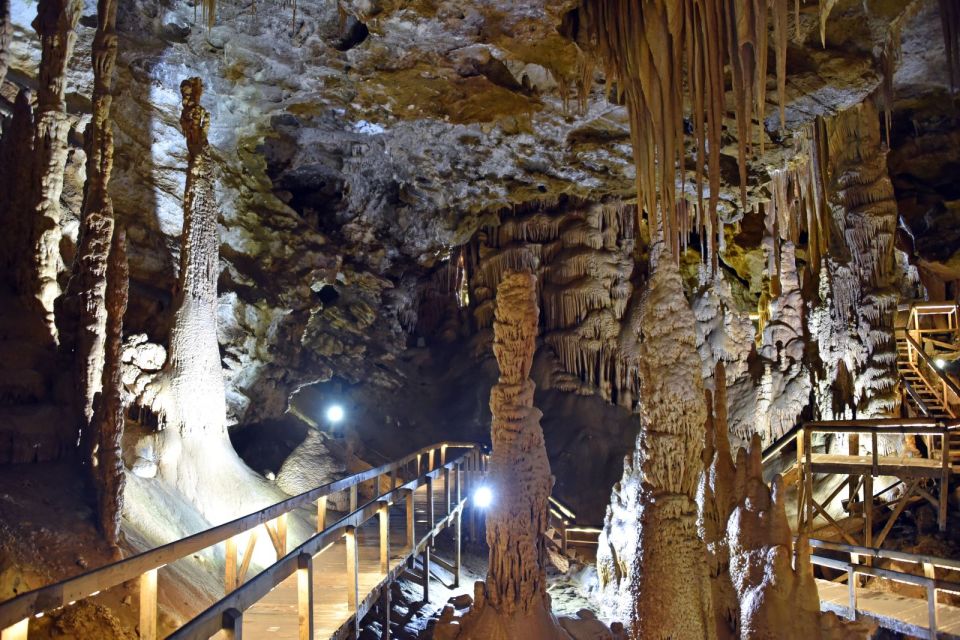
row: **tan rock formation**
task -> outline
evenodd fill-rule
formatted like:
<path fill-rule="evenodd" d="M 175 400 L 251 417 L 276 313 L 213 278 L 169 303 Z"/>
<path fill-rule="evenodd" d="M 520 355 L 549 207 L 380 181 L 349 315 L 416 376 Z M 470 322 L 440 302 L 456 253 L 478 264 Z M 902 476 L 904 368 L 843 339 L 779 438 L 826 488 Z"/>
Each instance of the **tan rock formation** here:
<path fill-rule="evenodd" d="M 129 270 L 127 262 L 125 232 L 119 228 L 113 235 L 106 276 L 107 283 L 105 305 L 107 316 L 105 334 L 104 364 L 101 389 L 97 395 L 95 417 L 96 437 L 94 474 L 98 496 L 99 525 L 108 542 L 115 547 L 119 538 L 125 480 L 121 443 L 125 418 L 122 375 L 123 321 L 128 302 Z"/>
<path fill-rule="evenodd" d="M 42 44 L 42 53 L 39 76 L 35 122 L 35 136 L 30 208 L 33 219 L 30 260 L 21 263 L 21 294 L 28 299 L 35 299 L 52 340 L 56 340 L 57 334 L 54 315 L 54 303 L 60 292 L 58 277 L 63 269 L 59 243 L 62 236 L 60 198 L 63 186 L 69 126 L 64 99 L 66 83 L 66 71 L 76 39 L 75 28 L 79 19 L 83 4 L 80 0 L 41 0 L 38 4 L 38 15 L 34 24 Z"/>
<path fill-rule="evenodd" d="M 704 428 L 706 417 L 700 363 L 694 332 L 695 319 L 684 295 L 679 270 L 667 253 L 657 264 L 640 306 L 643 340 L 640 349 L 641 404 L 640 409 L 641 429 L 633 459 L 625 461 L 624 476 L 612 495 L 598 552 L 598 569 L 604 605 L 610 615 L 628 620 L 632 638 L 712 638 L 715 626 L 706 568 L 707 552 L 697 527 L 698 509 L 695 499 L 703 468 Z M 623 541 L 635 536 L 635 546 L 622 546 Z"/>
<path fill-rule="evenodd" d="M 113 134 L 110 119 L 112 79 L 117 53 L 117 37 L 115 31 L 117 0 L 100 0 L 98 4 L 98 25 L 92 48 L 92 60 L 94 72 L 93 115 L 87 134 L 87 179 L 75 273 L 67 288 L 67 297 L 79 297 L 75 344 L 75 356 L 81 418 L 81 447 L 87 457 L 92 451 L 91 445 L 97 438 L 88 427 L 93 417 L 94 397 L 101 388 L 104 375 L 107 312 L 106 301 L 108 260 L 114 231 L 113 205 L 108 190 L 113 160 Z"/>
<path fill-rule="evenodd" d="M 473 609 L 459 622 L 461 639 L 505 640 L 518 638 L 557 639 L 568 638 L 551 612 L 549 598 L 546 592 L 545 557 L 548 499 L 553 483 L 539 421 L 542 414 L 533 406 L 534 384 L 529 376 L 535 349 L 539 313 L 536 295 L 536 279 L 530 272 L 509 272 L 501 279 L 497 292 L 494 351 L 500 370 L 499 382 L 491 390 L 490 405 L 493 416 L 492 429 L 493 450 L 490 467 L 490 484 L 496 499 L 487 516 L 486 536 L 489 547 L 489 566 L 486 584 L 477 582 Z"/>

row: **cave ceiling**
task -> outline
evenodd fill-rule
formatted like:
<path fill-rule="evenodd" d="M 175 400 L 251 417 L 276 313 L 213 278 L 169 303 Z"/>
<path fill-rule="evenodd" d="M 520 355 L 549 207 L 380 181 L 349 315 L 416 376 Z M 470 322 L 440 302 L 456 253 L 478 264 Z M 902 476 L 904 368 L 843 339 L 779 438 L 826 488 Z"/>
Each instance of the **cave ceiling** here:
<path fill-rule="evenodd" d="M 130 0 L 121 4 L 118 23 L 120 46 L 114 108 L 116 167 L 111 186 L 117 215 L 128 231 L 133 299 L 127 329 L 160 340 L 167 329 L 171 287 L 175 280 L 186 155 L 178 129 L 179 82 L 192 75 L 203 78 L 218 169 L 221 215 L 220 338 L 232 421 L 249 422 L 281 414 L 296 387 L 335 376 L 399 389 L 405 375 L 398 361 L 416 321 L 419 282 L 483 227 L 516 208 L 573 201 L 636 200 L 635 177 L 627 114 L 601 69 L 576 47 L 576 1 L 299 0 L 295 3 L 220 0 L 209 28 L 193 4 L 179 1 Z M 804 125 L 882 92 L 884 57 L 900 48 L 893 84 L 894 144 L 890 165 L 920 249 L 931 268 L 949 274 L 960 271 L 944 229 L 955 229 L 959 211 L 942 167 L 958 163 L 956 115 L 945 107 L 946 77 L 942 48 L 924 45 L 941 34 L 935 0 L 835 1 L 821 45 L 817 3 L 805 3 L 788 48 L 785 126 L 781 129 L 774 90 L 768 91 L 765 154 L 749 158 L 748 202 L 767 199 L 767 170 L 783 166 L 796 154 Z M 90 112 L 90 48 L 96 22 L 96 2 L 86 0 L 68 84 L 68 108 L 75 119 L 65 195 L 65 256 L 75 241 L 83 172 L 82 131 Z M 15 50 L 3 96 L 8 109 L 16 85 L 33 86 L 40 50 L 32 28 L 35 3 L 13 0 Z M 723 132 L 721 218 L 733 225 L 746 215 L 739 201 L 736 128 L 730 121 Z M 749 281 L 752 234 L 736 225 L 730 229 L 730 269 Z"/>

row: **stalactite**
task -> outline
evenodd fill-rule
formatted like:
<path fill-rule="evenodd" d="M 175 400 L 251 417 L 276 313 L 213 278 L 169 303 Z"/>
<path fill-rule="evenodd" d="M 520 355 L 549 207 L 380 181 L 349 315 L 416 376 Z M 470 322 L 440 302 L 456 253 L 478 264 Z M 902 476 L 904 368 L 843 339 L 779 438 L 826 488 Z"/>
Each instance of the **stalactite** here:
<path fill-rule="evenodd" d="M 105 334 L 108 315 L 106 307 L 107 267 L 114 228 L 113 206 L 108 190 L 113 160 L 113 134 L 110 122 L 112 79 L 117 53 L 117 38 L 115 30 L 117 0 L 98 0 L 98 25 L 92 48 L 92 60 L 94 72 L 93 115 L 87 133 L 87 178 L 74 276 L 68 284 L 65 299 L 76 299 L 77 313 L 75 343 L 75 355 L 81 424 L 81 448 L 89 457 L 94 439 L 88 433 L 93 414 L 93 400 L 102 385 L 106 341 Z"/>
<path fill-rule="evenodd" d="M 96 428 L 95 467 L 94 475 L 97 485 L 100 527 L 109 544 L 117 546 L 119 538 L 125 480 L 121 443 L 123 434 L 124 420 L 123 389 L 121 356 L 123 345 L 123 318 L 127 307 L 129 274 L 125 244 L 125 232 L 119 228 L 113 235 L 106 276 L 108 283 L 105 302 L 107 317 L 102 390 L 98 392 L 95 423 Z"/>
<path fill-rule="evenodd" d="M 580 5 L 588 45 L 596 49 L 606 65 L 608 76 L 622 86 L 630 114 L 639 199 L 649 214 L 660 219 L 663 232 L 677 257 L 681 230 L 689 222 L 678 218 L 676 184 L 683 170 L 684 128 L 682 87 L 687 84 L 695 142 L 698 202 L 702 202 L 704 165 L 709 176 L 710 194 L 708 205 L 711 246 L 723 239 L 717 212 L 720 175 L 719 153 L 725 107 L 724 66 L 730 64 L 739 147 L 739 166 L 741 197 L 746 204 L 746 163 L 753 136 L 752 118 L 758 118 L 762 148 L 767 60 L 767 15 L 771 12 L 774 18 L 777 80 L 782 118 L 786 68 L 786 0 L 685 0 L 681 2 L 650 0 L 640 3 L 629 0 L 587 0 Z M 713 269 L 718 267 L 714 256 Z"/>
<path fill-rule="evenodd" d="M 539 314 L 534 274 L 527 272 L 511 272 L 503 277 L 497 291 L 494 351 L 500 370 L 499 382 L 491 389 L 492 435 L 493 450 L 490 467 L 491 487 L 498 499 L 487 515 L 486 537 L 489 548 L 489 566 L 486 582 L 477 584 L 478 597 L 473 607 L 459 622 L 459 636 L 447 630 L 444 637 L 457 637 L 463 640 L 506 640 L 517 638 L 568 639 L 550 611 L 549 597 L 546 592 L 546 542 L 548 498 L 553 484 L 540 425 L 541 412 L 533 406 L 534 382 L 529 378 L 535 349 Z"/>
<path fill-rule="evenodd" d="M 32 251 L 29 263 L 23 265 L 24 271 L 21 276 L 21 293 L 25 298 L 37 300 L 51 338 L 55 340 L 57 335 L 54 314 L 54 302 L 61 292 L 57 279 L 63 267 L 60 254 L 61 226 L 60 196 L 62 191 L 69 125 L 64 98 L 66 82 L 66 70 L 76 39 L 75 28 L 79 19 L 83 4 L 80 0 L 39 0 L 38 15 L 34 24 L 41 42 L 41 60 L 39 72 L 35 129 L 33 176 L 30 193 L 33 224 L 31 237 Z"/>

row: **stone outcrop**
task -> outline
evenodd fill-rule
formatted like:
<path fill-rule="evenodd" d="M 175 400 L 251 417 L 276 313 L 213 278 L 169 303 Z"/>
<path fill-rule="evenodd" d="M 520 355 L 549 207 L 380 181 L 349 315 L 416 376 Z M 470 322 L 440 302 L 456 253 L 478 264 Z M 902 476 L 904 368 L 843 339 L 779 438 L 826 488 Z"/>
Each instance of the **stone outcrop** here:
<path fill-rule="evenodd" d="M 542 413 L 533 406 L 534 383 L 529 378 L 535 349 L 539 312 L 536 296 L 536 278 L 531 272 L 505 272 L 498 285 L 494 327 L 494 352 L 501 371 L 498 382 L 491 390 L 490 405 L 493 418 L 491 430 L 493 448 L 488 482 L 496 499 L 487 514 L 486 539 L 490 550 L 487 580 L 476 584 L 473 608 L 457 623 L 460 630 L 454 637 L 463 639 L 506 640 L 516 638 L 564 639 L 569 637 L 551 613 L 549 597 L 546 592 L 546 540 L 548 500 L 553 483 L 539 421 Z M 446 621 L 449 630 L 453 621 Z"/>
<path fill-rule="evenodd" d="M 700 360 L 696 348 L 693 314 L 684 296 L 679 270 L 667 251 L 656 266 L 641 303 L 640 385 L 641 401 L 639 406 L 641 429 L 634 455 L 625 461 L 623 478 L 614 489 L 600 541 L 597 560 L 603 603 L 609 615 L 629 623 L 631 638 L 714 638 L 714 617 L 706 567 L 707 550 L 697 528 L 698 510 L 695 500 L 702 470 L 706 412 Z"/>

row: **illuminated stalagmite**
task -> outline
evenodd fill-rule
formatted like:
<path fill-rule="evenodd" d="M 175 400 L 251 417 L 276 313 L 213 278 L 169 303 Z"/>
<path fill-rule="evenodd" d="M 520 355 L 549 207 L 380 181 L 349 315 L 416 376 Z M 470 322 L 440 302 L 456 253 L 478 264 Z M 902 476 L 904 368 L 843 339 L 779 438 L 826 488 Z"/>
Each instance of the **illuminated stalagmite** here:
<path fill-rule="evenodd" d="M 495 640 L 568 638 L 551 612 L 546 588 L 544 535 L 547 528 L 547 502 L 553 483 L 539 421 L 542 413 L 533 406 L 534 382 L 529 378 L 536 342 L 539 312 L 536 299 L 536 279 L 530 272 L 510 272 L 503 277 L 497 290 L 494 352 L 500 368 L 499 382 L 491 389 L 492 435 L 493 450 L 489 477 L 496 500 L 488 513 L 486 535 L 489 548 L 489 568 L 486 583 L 477 583 L 475 606 L 461 621 L 459 636 L 445 631 L 447 637 L 481 640 Z"/>
<path fill-rule="evenodd" d="M 181 84 L 183 108 L 180 122 L 186 139 L 189 159 L 184 199 L 184 222 L 181 243 L 179 279 L 174 299 L 174 319 L 166 362 L 161 373 L 144 388 L 137 402 L 150 408 L 158 417 L 162 429 L 157 435 L 159 476 L 173 485 L 212 522 L 220 522 L 238 514 L 256 510 L 281 494 L 245 466 L 232 447 L 228 438 L 223 377 L 217 334 L 217 280 L 219 269 L 217 214 L 213 177 L 213 167 L 208 140 L 209 114 L 200 104 L 202 85 L 200 78 L 190 78 Z"/>
<path fill-rule="evenodd" d="M 611 499 L 598 552 L 598 566 L 604 606 L 611 615 L 629 622 L 632 638 L 713 638 L 714 622 L 706 566 L 706 549 L 697 527 L 698 509 L 695 500 L 703 466 L 704 428 L 706 417 L 700 358 L 696 349 L 693 314 L 684 296 L 680 273 L 668 251 L 659 259 L 641 303 L 642 342 L 640 346 L 641 429 L 635 453 L 625 461 L 624 474 Z"/>
<path fill-rule="evenodd" d="M 33 167 L 33 179 L 30 185 L 32 227 L 30 260 L 21 265 L 21 292 L 28 298 L 34 299 L 41 305 L 39 310 L 53 340 L 57 334 L 54 319 L 54 303 L 60 292 L 58 277 L 62 269 L 60 242 L 62 235 L 60 198 L 63 186 L 69 126 L 64 99 L 66 84 L 66 70 L 76 39 L 75 28 L 79 19 L 83 4 L 80 0 L 39 0 L 38 15 L 34 24 L 41 41 L 42 51 L 38 82 Z"/>

